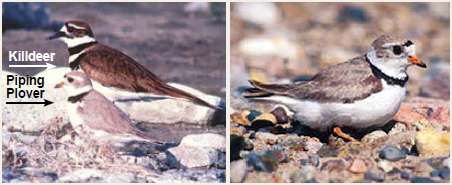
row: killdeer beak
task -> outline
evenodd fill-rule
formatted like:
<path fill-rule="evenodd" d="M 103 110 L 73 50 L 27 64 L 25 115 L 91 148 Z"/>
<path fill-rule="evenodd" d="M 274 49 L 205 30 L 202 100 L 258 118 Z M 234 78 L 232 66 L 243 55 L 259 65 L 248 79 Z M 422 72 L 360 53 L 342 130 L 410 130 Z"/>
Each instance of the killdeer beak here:
<path fill-rule="evenodd" d="M 59 82 L 61 83 L 56 84 L 54 88 L 60 88 L 64 86 L 64 82 Z"/>
<path fill-rule="evenodd" d="M 422 68 L 427 68 L 426 64 L 421 61 L 417 56 L 409 56 L 408 59 L 408 61 L 414 65 L 416 65 Z"/>
<path fill-rule="evenodd" d="M 67 35 L 63 32 L 56 32 L 56 33 L 46 38 L 46 40 L 51 40 L 59 38 L 63 36 L 65 36 Z"/>

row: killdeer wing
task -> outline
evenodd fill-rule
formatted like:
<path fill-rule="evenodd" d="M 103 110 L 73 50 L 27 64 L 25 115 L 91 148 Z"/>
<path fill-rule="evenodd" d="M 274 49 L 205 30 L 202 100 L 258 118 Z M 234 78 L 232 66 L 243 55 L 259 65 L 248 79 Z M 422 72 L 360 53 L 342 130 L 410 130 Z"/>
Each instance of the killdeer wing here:
<path fill-rule="evenodd" d="M 185 99 L 200 105 L 216 109 L 222 109 L 214 105 L 212 105 L 201 99 L 189 93 L 169 85 L 148 70 L 143 66 L 126 55 L 116 50 L 100 44 L 96 44 L 83 53 L 84 57 L 79 57 L 81 61 L 77 61 L 82 69 L 91 79 L 100 83 L 105 86 L 114 87 L 134 92 L 150 93 L 160 95 Z"/>
<path fill-rule="evenodd" d="M 244 97 L 248 98 L 269 97 L 267 96 L 279 95 L 286 96 L 302 100 L 312 100 L 320 102 L 352 103 L 355 101 L 364 99 L 374 93 L 380 92 L 383 88 L 381 78 L 375 76 L 370 64 L 366 59 L 365 56 L 361 56 L 350 60 L 350 61 L 336 65 L 321 71 L 314 76 L 309 80 L 301 82 L 297 84 L 286 84 L 282 85 L 272 84 L 265 84 L 255 81 L 251 81 L 251 84 L 256 88 L 249 89 L 248 92 L 244 94 Z"/>

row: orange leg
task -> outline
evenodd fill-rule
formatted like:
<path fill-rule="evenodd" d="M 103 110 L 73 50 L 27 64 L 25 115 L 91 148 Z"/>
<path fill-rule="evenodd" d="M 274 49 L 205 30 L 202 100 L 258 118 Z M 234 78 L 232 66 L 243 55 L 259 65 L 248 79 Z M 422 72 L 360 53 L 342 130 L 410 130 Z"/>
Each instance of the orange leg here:
<path fill-rule="evenodd" d="M 340 137 L 345 138 L 343 139 L 347 139 L 352 142 L 356 141 L 356 139 L 347 134 L 342 132 L 342 130 L 338 127 L 334 127 L 333 131 Z"/>

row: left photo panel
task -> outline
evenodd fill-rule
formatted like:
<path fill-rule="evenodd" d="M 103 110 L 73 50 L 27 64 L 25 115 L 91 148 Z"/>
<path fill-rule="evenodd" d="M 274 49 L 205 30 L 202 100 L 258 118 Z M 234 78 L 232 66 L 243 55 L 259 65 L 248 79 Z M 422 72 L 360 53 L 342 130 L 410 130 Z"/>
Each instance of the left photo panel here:
<path fill-rule="evenodd" d="M 2 14 L 2 182 L 17 183 L 35 182 L 118 183 L 184 183 L 189 182 L 226 183 L 226 3 L 197 2 L 193 3 L 93 3 L 83 2 L 71 3 L 3 2 Z"/>

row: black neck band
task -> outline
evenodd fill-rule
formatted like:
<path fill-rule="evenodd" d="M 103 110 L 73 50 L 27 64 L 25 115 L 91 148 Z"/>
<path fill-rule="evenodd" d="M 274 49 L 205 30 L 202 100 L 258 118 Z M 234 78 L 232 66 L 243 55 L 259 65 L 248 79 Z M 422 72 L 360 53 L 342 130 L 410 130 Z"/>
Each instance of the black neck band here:
<path fill-rule="evenodd" d="M 89 47 L 97 43 L 97 41 L 92 41 L 94 42 L 90 42 L 78 45 L 74 47 L 68 48 L 69 54 L 71 55 L 80 53 L 82 51 L 88 47 Z"/>
<path fill-rule="evenodd" d="M 81 101 L 81 99 L 89 93 L 90 92 L 84 92 L 86 93 L 82 93 L 78 95 L 74 96 L 72 96 L 68 97 L 68 101 L 72 103 L 75 103 Z"/>
<path fill-rule="evenodd" d="M 391 77 L 382 72 L 382 71 L 372 64 L 367 57 L 368 56 L 365 56 L 366 60 L 370 65 L 372 70 L 372 73 L 378 78 L 384 79 L 388 85 L 398 85 L 402 87 L 404 87 L 409 78 L 406 76 L 407 77 L 403 79 L 399 79 Z"/>

